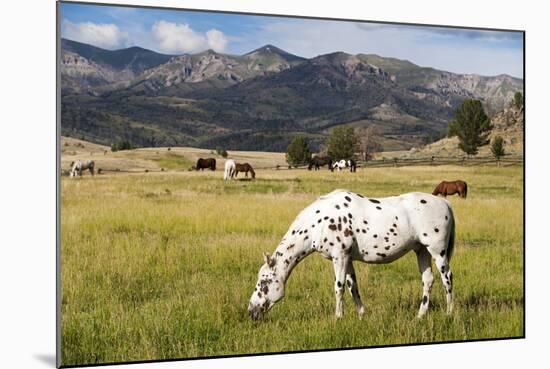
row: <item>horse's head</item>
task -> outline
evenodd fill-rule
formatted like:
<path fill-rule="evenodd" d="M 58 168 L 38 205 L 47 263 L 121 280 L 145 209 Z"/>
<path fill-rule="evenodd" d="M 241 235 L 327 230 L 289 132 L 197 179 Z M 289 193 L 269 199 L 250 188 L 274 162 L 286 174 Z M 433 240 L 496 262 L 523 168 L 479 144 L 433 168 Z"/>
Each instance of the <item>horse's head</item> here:
<path fill-rule="evenodd" d="M 258 273 L 258 280 L 248 306 L 248 312 L 251 319 L 256 320 L 260 319 L 265 313 L 270 310 L 273 305 L 284 297 L 284 282 L 277 272 L 276 259 L 265 253 L 264 258 L 265 263 L 260 269 Z"/>
<path fill-rule="evenodd" d="M 252 179 L 255 179 L 255 173 L 254 169 L 250 166 L 250 170 Z"/>

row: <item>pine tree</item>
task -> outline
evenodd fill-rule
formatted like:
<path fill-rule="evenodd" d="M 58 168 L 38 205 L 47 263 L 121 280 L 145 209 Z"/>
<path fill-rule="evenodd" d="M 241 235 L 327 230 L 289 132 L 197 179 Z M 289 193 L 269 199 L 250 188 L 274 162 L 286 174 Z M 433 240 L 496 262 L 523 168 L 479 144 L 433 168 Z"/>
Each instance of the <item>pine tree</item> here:
<path fill-rule="evenodd" d="M 480 101 L 473 99 L 466 99 L 456 111 L 454 119 L 449 126 L 449 136 L 457 136 L 459 140 L 459 148 L 469 155 L 476 155 L 480 146 L 485 145 L 489 142 L 488 137 L 492 127 L 489 119 L 484 110 Z"/>
<path fill-rule="evenodd" d="M 286 158 L 287 163 L 291 166 L 298 167 L 296 166 L 307 164 L 311 158 L 311 152 L 309 149 L 308 144 L 305 138 L 301 136 L 296 136 L 287 147 Z"/>

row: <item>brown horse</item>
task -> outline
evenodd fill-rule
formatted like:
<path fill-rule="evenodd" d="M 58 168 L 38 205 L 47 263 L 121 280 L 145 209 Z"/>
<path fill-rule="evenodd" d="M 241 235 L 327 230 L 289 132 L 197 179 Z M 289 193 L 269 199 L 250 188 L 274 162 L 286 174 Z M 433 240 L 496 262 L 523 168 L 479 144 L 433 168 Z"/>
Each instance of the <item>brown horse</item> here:
<path fill-rule="evenodd" d="M 196 163 L 195 170 L 197 170 L 209 169 L 215 172 L 216 168 L 216 160 L 213 158 L 206 158 L 208 159 L 199 158 Z"/>
<path fill-rule="evenodd" d="M 243 172 L 245 173 L 245 177 L 248 177 L 248 173 L 249 171 L 251 172 L 251 176 L 254 180 L 255 176 L 255 172 L 251 165 L 249 163 L 245 163 L 241 164 L 237 163 L 236 165 L 235 172 L 235 177 L 237 177 L 237 175 L 239 172 Z"/>
<path fill-rule="evenodd" d="M 444 196 L 451 195 L 458 193 L 461 198 L 467 198 L 467 183 L 458 179 L 457 181 L 447 182 L 449 181 L 442 181 L 434 190 L 432 194 L 436 196 L 440 194 Z"/>

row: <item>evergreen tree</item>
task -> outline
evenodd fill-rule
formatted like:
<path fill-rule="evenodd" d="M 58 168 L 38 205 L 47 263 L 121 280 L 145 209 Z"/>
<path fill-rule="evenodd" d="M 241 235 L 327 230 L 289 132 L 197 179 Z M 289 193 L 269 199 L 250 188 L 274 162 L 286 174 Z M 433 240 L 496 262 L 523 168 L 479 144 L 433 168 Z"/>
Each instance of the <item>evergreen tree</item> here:
<path fill-rule="evenodd" d="M 286 158 L 287 163 L 291 166 L 296 167 L 300 165 L 308 164 L 311 157 L 311 152 L 309 149 L 308 144 L 305 138 L 301 136 L 296 136 L 287 147 Z"/>
<path fill-rule="evenodd" d="M 484 110 L 480 101 L 473 99 L 466 99 L 456 111 L 455 116 L 449 127 L 449 136 L 457 136 L 459 140 L 459 148 L 469 155 L 477 155 L 479 147 L 488 143 L 488 136 L 492 127 L 489 119 Z"/>
<path fill-rule="evenodd" d="M 501 157 L 505 155 L 504 143 L 504 139 L 500 136 L 496 136 L 493 141 L 491 147 L 491 152 L 498 162 L 499 161 Z"/>

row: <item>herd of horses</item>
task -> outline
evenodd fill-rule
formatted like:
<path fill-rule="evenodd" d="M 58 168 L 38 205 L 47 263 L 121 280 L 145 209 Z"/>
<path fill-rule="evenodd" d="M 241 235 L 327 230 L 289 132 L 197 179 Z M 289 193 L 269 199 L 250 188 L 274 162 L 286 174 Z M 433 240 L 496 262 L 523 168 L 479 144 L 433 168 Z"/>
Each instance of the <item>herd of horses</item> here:
<path fill-rule="evenodd" d="M 351 172 L 356 172 L 357 164 L 355 160 L 351 159 L 343 159 L 338 161 L 334 161 L 328 156 L 315 156 L 309 161 L 308 170 L 318 170 L 323 166 L 327 165 L 329 170 L 333 171 L 336 169 L 339 171 L 349 168 Z M 436 196 L 441 195 L 445 197 L 452 195 L 457 194 L 462 198 L 466 198 L 468 190 L 467 183 L 461 180 L 454 181 L 443 181 L 434 188 L 432 194 Z M 255 179 L 256 174 L 252 166 L 248 163 L 236 163 L 233 159 L 228 159 L 225 164 L 224 171 L 224 180 L 231 180 L 236 178 L 239 172 L 243 172 L 247 179 L 249 172 L 252 179 Z M 83 171 L 89 170 L 92 176 L 94 176 L 95 161 L 91 160 L 77 160 L 70 163 L 70 177 L 82 176 Z M 216 170 L 216 158 L 199 158 L 196 163 L 197 164 L 191 168 L 197 171 L 207 169 L 214 171 Z"/>

